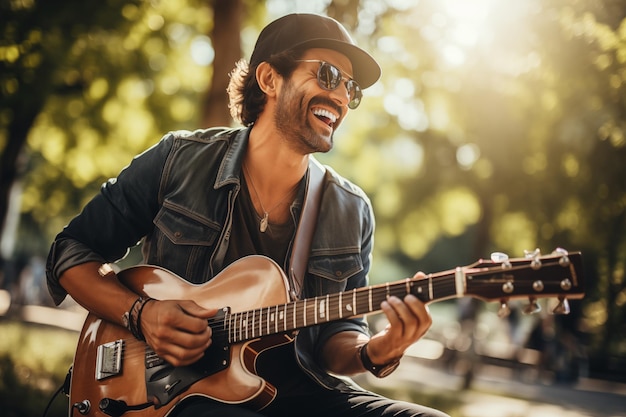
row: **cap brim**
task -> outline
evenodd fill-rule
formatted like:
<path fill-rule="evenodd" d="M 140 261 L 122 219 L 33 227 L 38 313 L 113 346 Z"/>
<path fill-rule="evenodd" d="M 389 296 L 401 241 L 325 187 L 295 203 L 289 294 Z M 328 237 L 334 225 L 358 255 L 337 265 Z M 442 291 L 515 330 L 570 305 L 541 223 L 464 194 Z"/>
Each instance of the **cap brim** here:
<path fill-rule="evenodd" d="M 374 84 L 380 77 L 381 73 L 381 68 L 374 58 L 368 53 L 362 49 L 352 44 L 338 40 L 322 38 L 311 39 L 294 46 L 293 49 L 317 47 L 334 50 L 343 54 L 352 62 L 353 78 L 359 85 L 363 89 L 367 88 Z"/>

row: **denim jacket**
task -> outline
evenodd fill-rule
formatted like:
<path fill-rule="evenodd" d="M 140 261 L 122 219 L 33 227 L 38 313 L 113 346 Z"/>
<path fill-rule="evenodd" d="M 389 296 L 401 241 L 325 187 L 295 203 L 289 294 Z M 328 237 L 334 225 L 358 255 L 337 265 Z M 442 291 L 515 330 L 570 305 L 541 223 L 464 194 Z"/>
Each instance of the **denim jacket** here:
<path fill-rule="evenodd" d="M 106 182 L 99 193 L 85 207 L 56 237 L 49 254 L 46 271 L 49 290 L 55 302 L 60 304 L 67 294 L 59 283 L 59 277 L 68 268 L 88 261 L 113 262 L 124 257 L 129 249 L 143 239 L 142 251 L 145 263 L 162 266 L 193 283 L 206 283 L 224 268 L 223 261 L 230 238 L 233 206 L 241 187 L 240 176 L 242 162 L 246 151 L 250 129 L 216 129 L 172 132 L 166 135 L 155 145 L 135 158 L 117 177 Z M 362 191 L 327 167 L 318 221 L 312 242 L 303 292 L 305 298 L 349 290 L 367 285 L 373 239 L 374 220 L 370 203 Z M 350 381 L 331 376 L 319 366 L 319 354 L 324 343 L 332 335 L 345 330 L 368 331 L 365 319 L 352 318 L 301 329 L 296 338 L 296 357 L 301 367 L 319 383 L 328 388 L 345 389 L 352 385 Z M 299 219 L 299 204 L 291 207 L 293 221 Z"/>

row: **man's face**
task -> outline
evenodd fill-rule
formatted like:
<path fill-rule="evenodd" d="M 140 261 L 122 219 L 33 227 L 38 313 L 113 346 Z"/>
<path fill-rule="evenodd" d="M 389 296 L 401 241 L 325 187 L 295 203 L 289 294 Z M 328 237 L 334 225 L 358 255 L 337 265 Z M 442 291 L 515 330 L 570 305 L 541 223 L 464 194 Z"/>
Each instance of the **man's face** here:
<path fill-rule="evenodd" d="M 317 74 L 320 67 L 320 62 L 299 62 L 298 66 L 294 71 L 289 79 L 284 80 L 277 98 L 274 120 L 276 127 L 286 140 L 290 142 L 304 153 L 327 152 L 333 147 L 333 134 L 347 113 L 349 99 L 344 80 L 336 89 L 329 91 L 321 88 L 317 80 Z M 343 77 L 352 78 L 352 65 L 348 58 L 342 54 L 331 49 L 309 49 L 301 58 L 300 61 L 322 61 L 330 63 L 341 70 Z"/>

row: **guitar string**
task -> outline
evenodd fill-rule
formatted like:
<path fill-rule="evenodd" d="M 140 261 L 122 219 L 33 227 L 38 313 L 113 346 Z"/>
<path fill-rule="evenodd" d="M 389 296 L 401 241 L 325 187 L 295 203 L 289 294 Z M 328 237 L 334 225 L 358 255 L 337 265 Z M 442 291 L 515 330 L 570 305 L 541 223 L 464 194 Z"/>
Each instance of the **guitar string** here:
<path fill-rule="evenodd" d="M 230 314 L 230 320 L 234 323 L 234 327 L 224 329 L 225 319 L 218 328 L 213 333 L 219 335 L 230 333 L 236 335 L 235 339 L 239 340 L 238 333 L 245 333 L 249 336 L 242 339 L 247 339 L 276 333 L 276 317 L 269 324 L 271 332 L 267 332 L 269 317 L 277 306 L 268 306 L 273 311 L 268 312 L 268 307 L 262 307 L 247 311 Z M 370 292 L 366 289 L 357 292 L 356 297 L 357 306 L 368 305 L 368 307 L 364 312 L 359 308 L 357 312 L 349 314 L 353 316 L 381 310 L 377 307 L 370 312 L 369 301 Z M 304 311 L 304 300 L 296 302 L 296 312 L 300 313 L 296 319 L 298 326 L 304 326 L 304 320 L 314 322 L 316 317 L 310 318 L 310 312 L 315 308 L 307 305 L 307 311 Z M 289 325 L 286 330 L 283 325 L 278 332 L 294 330 L 291 325 L 293 321 L 293 312 L 290 307 L 293 303 L 278 306 L 280 311 L 288 316 L 281 321 L 286 321 Z M 445 290 L 445 294 L 456 295 L 456 290 L 449 293 L 449 289 L 455 289 L 455 282 L 433 282 L 433 294 Z M 373 287 L 374 298 L 380 298 L 386 295 L 386 285 L 382 285 Z M 406 283 L 393 283 L 390 293 L 397 289 L 404 290 Z M 340 294 L 331 294 L 328 298 L 332 305 L 340 298 Z M 316 303 L 326 300 L 326 296 L 309 299 L 310 305 L 314 299 Z M 343 297 L 352 301 L 352 297 L 344 297 L 351 292 L 344 292 Z M 330 312 L 339 312 L 339 305 Z M 340 309 L 345 309 L 345 303 Z M 325 322 L 323 317 L 319 322 Z M 425 285 L 428 280 L 424 280 Z"/>
<path fill-rule="evenodd" d="M 445 289 L 444 294 L 449 298 L 456 298 L 456 284 L 455 279 L 451 278 L 447 280 L 435 281 L 431 283 L 434 298 L 430 299 L 422 300 L 427 302 L 434 301 L 442 297 L 437 297 L 436 293 L 440 292 Z M 266 307 L 254 310 L 250 310 L 248 314 L 253 312 L 253 316 L 260 316 L 259 321 L 254 320 L 251 325 L 244 325 L 238 326 L 239 322 L 235 319 L 235 326 L 238 328 L 243 326 L 246 330 L 251 329 L 252 333 L 257 327 L 256 323 L 258 323 L 259 332 L 258 336 L 263 336 L 263 329 L 267 327 L 262 325 Z M 483 271 L 476 270 L 473 275 L 477 277 L 490 274 L 504 272 L 499 266 L 495 268 L 488 268 Z M 366 288 L 357 293 L 356 298 L 357 306 L 364 301 L 369 302 L 369 297 L 370 293 Z M 477 288 L 493 287 L 493 282 L 480 282 L 474 283 Z M 523 265 L 514 267 L 507 270 L 507 272 L 512 272 L 516 270 L 528 269 L 528 262 Z M 372 287 L 374 292 L 379 292 L 385 288 L 384 284 Z M 398 282 L 391 285 L 394 287 L 404 287 L 405 282 Z M 411 280 L 412 283 L 423 281 L 423 284 L 428 285 L 428 279 L 423 280 Z M 438 274 L 442 276 L 450 275 L 452 271 L 448 271 Z M 330 296 L 334 300 L 340 296 L 337 293 Z M 302 319 L 306 315 L 308 320 L 308 312 L 302 311 Z M 462 296 L 468 296 L 467 288 Z M 233 313 L 233 317 L 237 318 L 239 313 Z M 518 294 L 519 297 L 528 295 L 526 294 Z M 368 308 L 365 313 L 373 312 Z M 433 273 L 432 277 L 438 278 Z M 508 299 L 512 295 L 506 295 Z M 230 332 L 227 328 L 224 332 Z M 287 320 L 291 322 L 292 317 Z M 244 316 L 240 316 L 240 321 Z M 354 314 L 358 315 L 360 311 Z M 300 310 L 304 309 L 303 305 Z M 452 288 L 453 292 L 449 292 Z M 247 314 L 245 312 L 239 314 Z M 294 330 L 290 328 L 286 330 Z M 239 332 L 235 331 L 235 335 Z M 291 312 L 287 311 L 288 315 Z"/>
<path fill-rule="evenodd" d="M 280 333 L 275 331 L 268 333 L 266 331 L 267 326 L 260 326 L 269 315 L 264 313 L 268 310 L 268 307 L 264 307 L 246 312 L 239 312 L 228 314 L 224 317 L 208 319 L 209 325 L 214 325 L 214 334 L 217 337 L 223 337 L 226 333 L 230 342 L 231 336 L 235 335 L 233 343 L 240 343 L 251 339 L 251 330 L 247 336 L 240 339 L 237 335 L 246 332 L 239 327 L 247 327 L 247 329 L 257 328 L 261 331 L 255 337 L 267 336 L 271 334 Z M 144 342 L 134 339 L 127 339 L 125 345 L 122 350 L 122 357 L 128 358 L 145 356 L 147 346 Z M 241 325 L 241 320 L 246 313 L 250 314 L 254 312 L 260 313 L 260 321 L 256 321 L 251 325 L 245 326 Z M 293 316 L 289 307 L 294 304 L 292 303 L 282 305 L 269 307 L 270 309 L 283 308 L 288 317 L 286 319 L 290 326 L 286 331 L 292 330 L 291 325 L 293 321 Z M 445 290 L 447 295 L 450 289 L 454 289 L 456 285 L 454 283 L 447 282 L 443 283 L 433 283 L 434 293 L 438 291 Z M 361 292 L 357 292 L 356 299 L 357 306 L 365 304 L 369 304 L 369 291 L 366 290 Z M 297 302 L 296 311 L 305 314 L 303 301 Z M 234 327 L 224 329 L 224 327 L 229 320 L 234 323 Z M 339 298 L 339 294 L 334 294 L 328 297 L 334 301 Z M 356 310 L 353 315 L 364 314 L 360 310 Z M 370 312 L 368 307 L 364 313 Z M 379 293 L 382 288 L 378 287 Z M 336 306 L 338 311 L 340 306 Z M 433 300 L 437 300 L 436 296 Z"/>
<path fill-rule="evenodd" d="M 228 340 L 233 339 L 237 342 L 249 339 L 250 337 L 239 338 L 238 333 L 244 333 L 248 336 L 255 334 L 257 327 L 259 331 L 255 336 L 263 336 L 276 333 L 276 324 L 273 325 L 274 331 L 267 333 L 267 325 L 263 326 L 262 324 L 267 322 L 271 314 L 268 310 L 268 307 L 262 307 L 244 312 L 229 313 L 225 318 L 213 318 L 208 320 L 209 325 L 214 325 L 214 334 L 218 337 L 228 334 Z M 443 290 L 451 296 L 456 296 L 456 291 L 450 294 L 449 289 L 455 289 L 456 284 L 452 278 L 445 280 L 435 280 L 431 283 L 434 294 Z M 283 313 L 287 315 L 286 321 L 290 326 L 278 326 L 283 328 L 277 332 L 295 330 L 292 328 L 293 316 L 293 312 L 289 308 L 293 303 L 275 306 L 269 306 L 270 310 L 275 310 Z M 356 303 L 354 316 L 365 313 L 374 312 L 367 308 L 363 313 L 357 308 L 364 303 L 369 304 L 370 291 L 366 288 L 356 292 Z M 297 314 L 299 309 L 303 316 L 296 318 L 296 325 L 302 325 L 301 321 L 305 319 L 305 315 L 308 316 L 308 311 L 304 311 L 304 301 L 298 301 L 295 309 Z M 135 346 L 140 346 L 144 351 L 146 344 L 140 341 L 129 339 L 126 344 L 124 351 L 127 356 L 130 350 Z M 380 284 L 372 287 L 372 293 L 386 292 L 386 288 L 385 284 Z M 403 288 L 406 284 L 403 280 L 392 284 L 390 287 L 392 291 L 399 288 Z M 253 320 L 252 324 L 242 325 L 249 320 L 242 317 L 247 314 L 251 314 L 258 319 Z M 411 279 L 412 284 L 421 283 L 423 287 L 429 285 L 428 279 L 415 280 Z M 341 295 L 338 294 L 331 294 L 328 300 L 337 301 Z M 502 271 L 499 269 L 495 272 L 493 268 L 489 271 L 483 272 L 478 272 L 477 275 L 482 275 Z M 510 268 L 508 271 L 523 269 L 528 269 L 527 265 Z M 475 284 L 482 287 L 493 286 L 489 283 L 487 284 L 479 283 Z M 346 294 L 350 294 L 352 292 L 344 292 L 343 296 L 352 302 L 352 297 L 345 297 Z M 450 275 L 451 272 L 441 272 L 440 276 Z M 438 298 L 433 296 L 433 299 L 424 300 L 427 302 L 434 301 Z M 339 308 L 344 309 L 345 305 L 336 307 L 338 313 Z M 313 298 L 317 303 L 322 297 Z M 434 274 L 431 276 L 437 278 L 438 276 Z M 230 320 L 230 327 L 226 322 Z M 380 296 L 380 294 L 375 294 L 375 296 Z M 299 322 L 298 318 L 302 318 Z M 378 308 L 373 311 L 378 311 Z"/>
<path fill-rule="evenodd" d="M 214 329 L 213 334 L 215 338 L 221 338 L 227 336 L 228 340 L 235 339 L 233 343 L 240 343 L 253 337 L 245 337 L 247 328 L 247 336 L 252 336 L 252 330 L 254 327 L 255 337 L 259 337 L 293 330 L 293 302 L 275 306 L 269 306 L 270 310 L 276 311 L 276 307 L 287 316 L 282 321 L 287 323 L 287 329 L 281 324 L 277 333 L 275 324 L 269 325 L 272 331 L 267 334 L 268 307 L 262 307 L 242 312 L 229 313 L 223 317 L 207 319 L 208 324 Z M 123 356 L 127 358 L 138 356 L 145 356 L 146 343 L 133 338 L 125 339 L 125 344 L 123 348 Z M 356 311 L 349 313 L 353 316 L 369 312 L 369 307 L 363 311 L 357 307 L 364 305 L 368 306 L 370 292 L 367 288 L 356 292 L 356 306 L 351 307 Z M 455 288 L 455 282 L 433 282 L 434 293 Z M 296 319 L 297 324 L 302 325 L 304 314 L 304 300 L 295 301 L 296 307 L 296 313 L 301 313 Z M 386 288 L 384 284 L 372 287 L 373 298 L 381 296 L 381 292 L 386 292 Z M 345 309 L 346 304 L 352 304 L 351 290 L 343 293 L 342 297 L 350 302 L 341 306 L 337 305 L 336 312 Z M 390 288 L 392 294 L 396 290 L 405 288 L 405 282 L 393 284 Z M 242 322 L 251 320 L 244 319 L 245 314 L 255 317 L 255 321 L 243 326 Z M 340 295 L 336 293 L 328 296 L 332 304 L 340 299 Z M 312 300 L 319 300 L 326 297 L 316 297 L 308 301 L 312 306 Z M 244 338 L 239 338 L 239 333 L 243 333 Z M 426 279 L 422 283 L 428 285 Z M 381 310 L 377 307 L 374 311 Z M 313 308 L 309 307 L 307 312 Z M 347 293 L 351 296 L 346 297 Z M 423 280 L 414 281 L 418 282 Z"/>

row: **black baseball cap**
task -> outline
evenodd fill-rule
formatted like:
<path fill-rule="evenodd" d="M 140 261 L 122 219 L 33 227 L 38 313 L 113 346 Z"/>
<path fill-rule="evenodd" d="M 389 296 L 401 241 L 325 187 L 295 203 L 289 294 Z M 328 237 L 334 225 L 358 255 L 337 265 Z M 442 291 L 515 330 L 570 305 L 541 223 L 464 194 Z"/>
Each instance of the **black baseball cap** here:
<path fill-rule="evenodd" d="M 357 46 L 345 28 L 336 20 L 328 17 L 315 14 L 289 14 L 270 23 L 260 33 L 250 60 L 251 67 L 255 67 L 275 54 L 290 50 L 316 48 L 324 48 L 338 51 L 350 59 L 353 67 L 353 79 L 363 88 L 367 88 L 376 82 L 380 76 L 381 72 L 380 66 L 370 54 Z"/>

